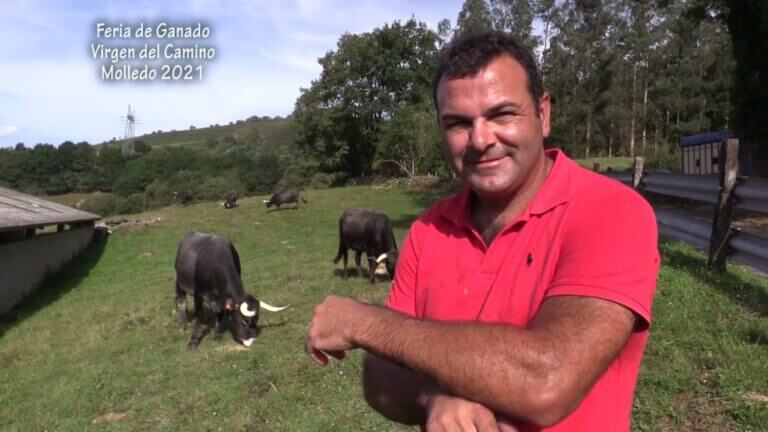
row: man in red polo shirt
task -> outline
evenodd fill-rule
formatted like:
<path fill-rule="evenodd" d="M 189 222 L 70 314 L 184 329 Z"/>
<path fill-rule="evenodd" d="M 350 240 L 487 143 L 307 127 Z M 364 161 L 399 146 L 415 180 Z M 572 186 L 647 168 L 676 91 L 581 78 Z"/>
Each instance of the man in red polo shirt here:
<path fill-rule="evenodd" d="M 531 55 L 504 33 L 491 32 L 458 38 L 443 50 L 435 83 L 435 101 L 447 159 L 465 184 L 460 192 L 437 203 L 412 225 L 399 259 L 387 309 L 332 296 L 316 307 L 307 342 L 307 351 L 318 363 L 327 364 L 327 354 L 343 359 L 345 350 L 361 347 L 368 352 L 364 367 L 365 397 L 371 406 L 394 421 L 420 425 L 428 431 L 629 431 L 634 387 L 647 338 L 659 264 L 656 224 L 651 207 L 637 193 L 619 183 L 579 167 L 558 150 L 544 150 L 544 140 L 550 133 L 550 103 Z"/>

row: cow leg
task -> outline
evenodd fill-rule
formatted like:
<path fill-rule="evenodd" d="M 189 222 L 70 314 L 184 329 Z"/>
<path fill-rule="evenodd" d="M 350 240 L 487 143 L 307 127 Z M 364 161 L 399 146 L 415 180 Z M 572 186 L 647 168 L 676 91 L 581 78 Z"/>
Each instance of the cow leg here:
<path fill-rule="evenodd" d="M 176 283 L 176 300 L 178 309 L 180 325 L 180 330 L 186 330 L 187 307 L 186 306 L 186 292 L 180 288 L 178 281 Z"/>
<path fill-rule="evenodd" d="M 345 248 L 342 254 L 343 264 L 343 278 L 346 279 L 348 278 L 348 272 L 347 268 L 348 264 L 348 250 Z"/>
<path fill-rule="evenodd" d="M 225 312 L 223 308 L 216 311 L 216 321 L 215 326 L 214 335 L 213 339 L 217 341 L 222 340 L 223 325 L 222 323 Z"/>
<path fill-rule="evenodd" d="M 358 274 L 359 277 L 364 277 L 364 273 L 361 264 L 361 259 L 362 251 L 355 251 L 355 261 Z"/>
<path fill-rule="evenodd" d="M 202 331 L 203 309 L 203 301 L 202 297 L 198 295 L 194 295 L 195 317 L 195 324 L 192 336 L 187 348 L 190 350 L 195 349 L 199 344 L 202 338 Z"/>
<path fill-rule="evenodd" d="M 378 264 L 374 258 L 377 256 L 371 253 L 367 253 L 367 256 L 369 264 L 369 278 L 371 283 L 375 283 L 375 272 L 378 266 Z"/>

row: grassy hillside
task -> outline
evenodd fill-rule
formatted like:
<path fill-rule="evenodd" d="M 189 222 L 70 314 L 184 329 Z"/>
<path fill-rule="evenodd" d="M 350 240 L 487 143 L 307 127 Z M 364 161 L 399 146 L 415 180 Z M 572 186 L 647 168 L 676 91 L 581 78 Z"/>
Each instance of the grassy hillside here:
<path fill-rule="evenodd" d="M 283 148 L 293 142 L 293 138 L 290 119 L 272 119 L 270 120 L 259 120 L 245 121 L 239 124 L 215 126 L 190 130 L 184 130 L 147 134 L 136 137 L 137 140 L 143 141 L 153 147 L 166 146 L 190 146 L 203 148 L 210 139 L 220 141 L 229 135 L 237 139 L 243 139 L 255 131 L 259 132 L 269 148 Z M 110 145 L 122 145 L 122 140 L 107 144 Z"/>
<path fill-rule="evenodd" d="M 89 199 L 100 195 L 104 195 L 109 193 L 99 192 L 90 192 L 88 193 L 70 193 L 58 195 L 48 195 L 42 196 L 42 198 L 62 204 L 78 208 Z"/>
<path fill-rule="evenodd" d="M 377 208 L 391 215 L 399 245 L 412 221 L 435 197 L 393 189 L 354 187 L 304 192 L 308 203 L 297 210 L 267 212 L 259 197 L 243 199 L 240 206 L 227 212 L 215 203 L 201 203 L 185 208 L 176 206 L 138 216 L 147 221 L 160 220 L 145 227 L 118 229 L 106 242 L 91 248 L 63 273 L 52 279 L 17 312 L 17 320 L 0 322 L 0 431 L 52 430 L 217 430 L 306 431 L 415 430 L 390 423 L 366 407 L 360 391 L 360 352 L 327 367 L 316 366 L 303 351 L 303 340 L 314 306 L 331 292 L 381 304 L 388 294 L 389 283 L 369 284 L 364 278 L 341 279 L 331 262 L 337 250 L 337 218 L 342 208 Z M 635 399 L 633 429 L 642 431 L 761 430 L 768 422 L 768 404 L 758 399 L 768 388 L 768 282 L 735 268 L 722 276 L 703 270 L 704 258 L 683 244 L 663 245 L 664 262 L 655 303 L 655 320 Z M 275 305 L 291 304 L 291 308 L 280 314 L 262 312 L 262 331 L 251 350 L 241 350 L 228 333 L 221 342 L 213 341 L 210 332 L 196 351 L 185 351 L 192 330 L 180 331 L 174 301 L 173 263 L 178 241 L 190 230 L 220 233 L 231 237 L 240 253 L 246 290 Z"/>

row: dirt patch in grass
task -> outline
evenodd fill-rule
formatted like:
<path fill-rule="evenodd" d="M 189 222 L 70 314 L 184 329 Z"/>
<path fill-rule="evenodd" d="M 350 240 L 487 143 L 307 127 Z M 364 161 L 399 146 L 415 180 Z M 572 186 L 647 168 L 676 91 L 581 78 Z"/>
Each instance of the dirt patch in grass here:
<path fill-rule="evenodd" d="M 700 393 L 693 395 L 685 393 L 678 396 L 678 407 L 683 411 L 690 414 L 684 423 L 680 425 L 663 425 L 661 430 L 668 431 L 716 431 L 735 430 L 732 425 L 727 419 L 727 415 L 730 409 L 728 402 L 724 398 L 705 393 Z"/>
<path fill-rule="evenodd" d="M 245 345 L 237 344 L 226 344 L 228 345 L 223 345 L 217 348 L 217 350 L 222 351 L 232 352 L 247 351 L 249 350 L 249 348 L 244 346 Z"/>
<path fill-rule="evenodd" d="M 92 424 L 96 424 L 115 421 L 120 420 L 126 417 L 128 413 L 112 412 L 108 412 L 97 417 L 92 420 Z"/>
<path fill-rule="evenodd" d="M 107 225 L 113 229 L 140 229 L 148 227 L 156 224 L 163 219 L 160 217 L 150 217 L 152 218 L 141 219 L 143 218 L 131 219 L 124 218 L 122 219 L 114 219 L 105 221 L 106 225 Z"/>

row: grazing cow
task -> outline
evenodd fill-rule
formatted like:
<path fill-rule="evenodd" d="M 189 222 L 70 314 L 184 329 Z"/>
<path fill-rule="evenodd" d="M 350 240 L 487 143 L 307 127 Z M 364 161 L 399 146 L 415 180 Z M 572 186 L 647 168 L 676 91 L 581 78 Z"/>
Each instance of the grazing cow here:
<path fill-rule="evenodd" d="M 192 191 L 190 190 L 185 190 L 187 191 L 178 192 L 174 192 L 173 197 L 175 200 L 179 200 L 180 204 L 181 204 L 186 207 L 188 205 L 192 202 L 193 196 Z"/>
<path fill-rule="evenodd" d="M 230 209 L 236 206 L 237 205 L 238 193 L 237 189 L 233 189 L 228 192 L 224 206 L 225 209 Z"/>
<path fill-rule="evenodd" d="M 295 203 L 296 207 L 294 208 L 298 209 L 299 205 L 299 191 L 292 189 L 288 189 L 281 192 L 276 193 L 268 200 L 263 200 L 267 208 L 269 208 L 274 205 L 279 209 L 282 204 Z M 306 204 L 307 202 L 302 196 L 301 200 Z"/>
<path fill-rule="evenodd" d="M 351 249 L 356 252 L 355 261 L 359 275 L 363 275 L 360 261 L 362 252 L 366 253 L 370 268 L 369 274 L 371 283 L 375 282 L 375 270 L 380 262 L 386 261 L 387 273 L 394 279 L 396 261 L 397 263 L 398 251 L 390 220 L 385 214 L 379 212 L 363 210 L 345 210 L 339 220 L 339 249 L 334 264 L 343 258 L 344 268 L 343 277 L 347 278 L 347 263 L 348 259 L 347 250 Z"/>
<path fill-rule="evenodd" d="M 278 312 L 288 307 L 275 307 L 258 300 L 244 291 L 241 279 L 241 269 L 239 255 L 230 240 L 223 236 L 191 232 L 180 242 L 175 263 L 176 275 L 176 296 L 180 319 L 180 328 L 186 329 L 186 294 L 193 295 L 195 308 L 195 328 L 187 349 L 193 349 L 198 346 L 202 337 L 201 321 L 203 302 L 216 312 L 215 340 L 221 340 L 222 320 L 225 314 L 229 315 L 235 338 L 245 346 L 250 347 L 258 333 L 257 321 L 260 307 L 273 312 Z"/>

